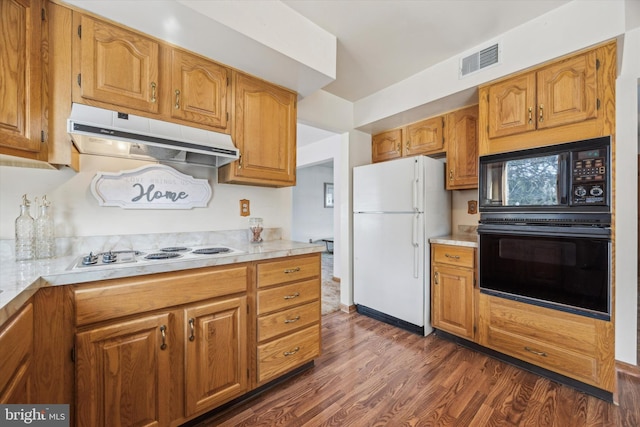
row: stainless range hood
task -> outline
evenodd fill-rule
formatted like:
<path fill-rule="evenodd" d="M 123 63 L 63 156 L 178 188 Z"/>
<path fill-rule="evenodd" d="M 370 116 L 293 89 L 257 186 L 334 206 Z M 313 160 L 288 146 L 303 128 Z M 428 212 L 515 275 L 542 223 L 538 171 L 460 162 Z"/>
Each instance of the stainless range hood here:
<path fill-rule="evenodd" d="M 239 151 L 234 145 L 230 135 L 147 118 L 74 103 L 72 107 L 71 115 L 67 122 L 67 130 L 80 153 L 153 161 L 188 163 L 217 167 L 238 159 Z"/>

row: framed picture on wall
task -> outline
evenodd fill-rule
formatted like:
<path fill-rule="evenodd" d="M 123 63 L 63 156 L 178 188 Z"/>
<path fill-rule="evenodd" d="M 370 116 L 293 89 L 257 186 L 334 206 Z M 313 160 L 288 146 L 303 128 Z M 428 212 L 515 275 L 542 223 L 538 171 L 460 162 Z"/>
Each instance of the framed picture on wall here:
<path fill-rule="evenodd" d="M 334 206 L 334 192 L 333 183 L 324 183 L 324 207 L 327 208 L 333 208 Z"/>

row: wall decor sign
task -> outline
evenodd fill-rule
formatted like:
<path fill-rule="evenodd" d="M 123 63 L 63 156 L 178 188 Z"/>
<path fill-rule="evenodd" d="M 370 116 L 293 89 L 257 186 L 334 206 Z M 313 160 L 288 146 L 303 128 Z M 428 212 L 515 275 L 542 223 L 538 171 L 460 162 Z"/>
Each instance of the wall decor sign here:
<path fill-rule="evenodd" d="M 91 192 L 98 201 L 100 206 L 117 206 L 127 209 L 191 209 L 195 207 L 206 207 L 212 195 L 211 187 L 207 179 L 197 179 L 179 172 L 167 165 L 146 165 L 136 169 L 116 173 L 104 172 L 98 172 L 91 182 Z"/>

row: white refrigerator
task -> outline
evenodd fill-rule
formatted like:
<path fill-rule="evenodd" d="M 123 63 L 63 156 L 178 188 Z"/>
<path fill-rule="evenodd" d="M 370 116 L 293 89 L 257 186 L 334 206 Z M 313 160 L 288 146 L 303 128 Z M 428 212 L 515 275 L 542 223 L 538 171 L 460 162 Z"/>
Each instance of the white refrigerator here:
<path fill-rule="evenodd" d="M 430 321 L 430 257 L 429 238 L 451 234 L 451 193 L 445 190 L 445 174 L 443 161 L 423 156 L 417 156 L 357 167 L 353 171 L 353 255 L 354 301 L 358 312 L 419 334 L 428 335 L 433 331 Z"/>

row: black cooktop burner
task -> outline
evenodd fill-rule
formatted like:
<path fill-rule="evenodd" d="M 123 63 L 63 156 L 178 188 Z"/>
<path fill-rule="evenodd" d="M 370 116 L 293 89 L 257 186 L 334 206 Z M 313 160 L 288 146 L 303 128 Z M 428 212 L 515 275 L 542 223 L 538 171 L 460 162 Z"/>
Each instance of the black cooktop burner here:
<path fill-rule="evenodd" d="M 160 251 L 163 252 L 185 252 L 190 250 L 189 248 L 185 247 L 168 247 L 164 248 L 161 248 Z"/>
<path fill-rule="evenodd" d="M 210 247 L 212 248 L 208 248 L 198 249 L 194 250 L 193 253 L 198 254 L 215 254 L 226 253 L 231 251 L 231 249 L 223 247 Z"/>
<path fill-rule="evenodd" d="M 176 252 L 161 252 L 157 253 L 151 253 L 145 256 L 144 258 L 150 260 L 158 260 L 176 258 L 181 256 L 181 254 Z"/>

